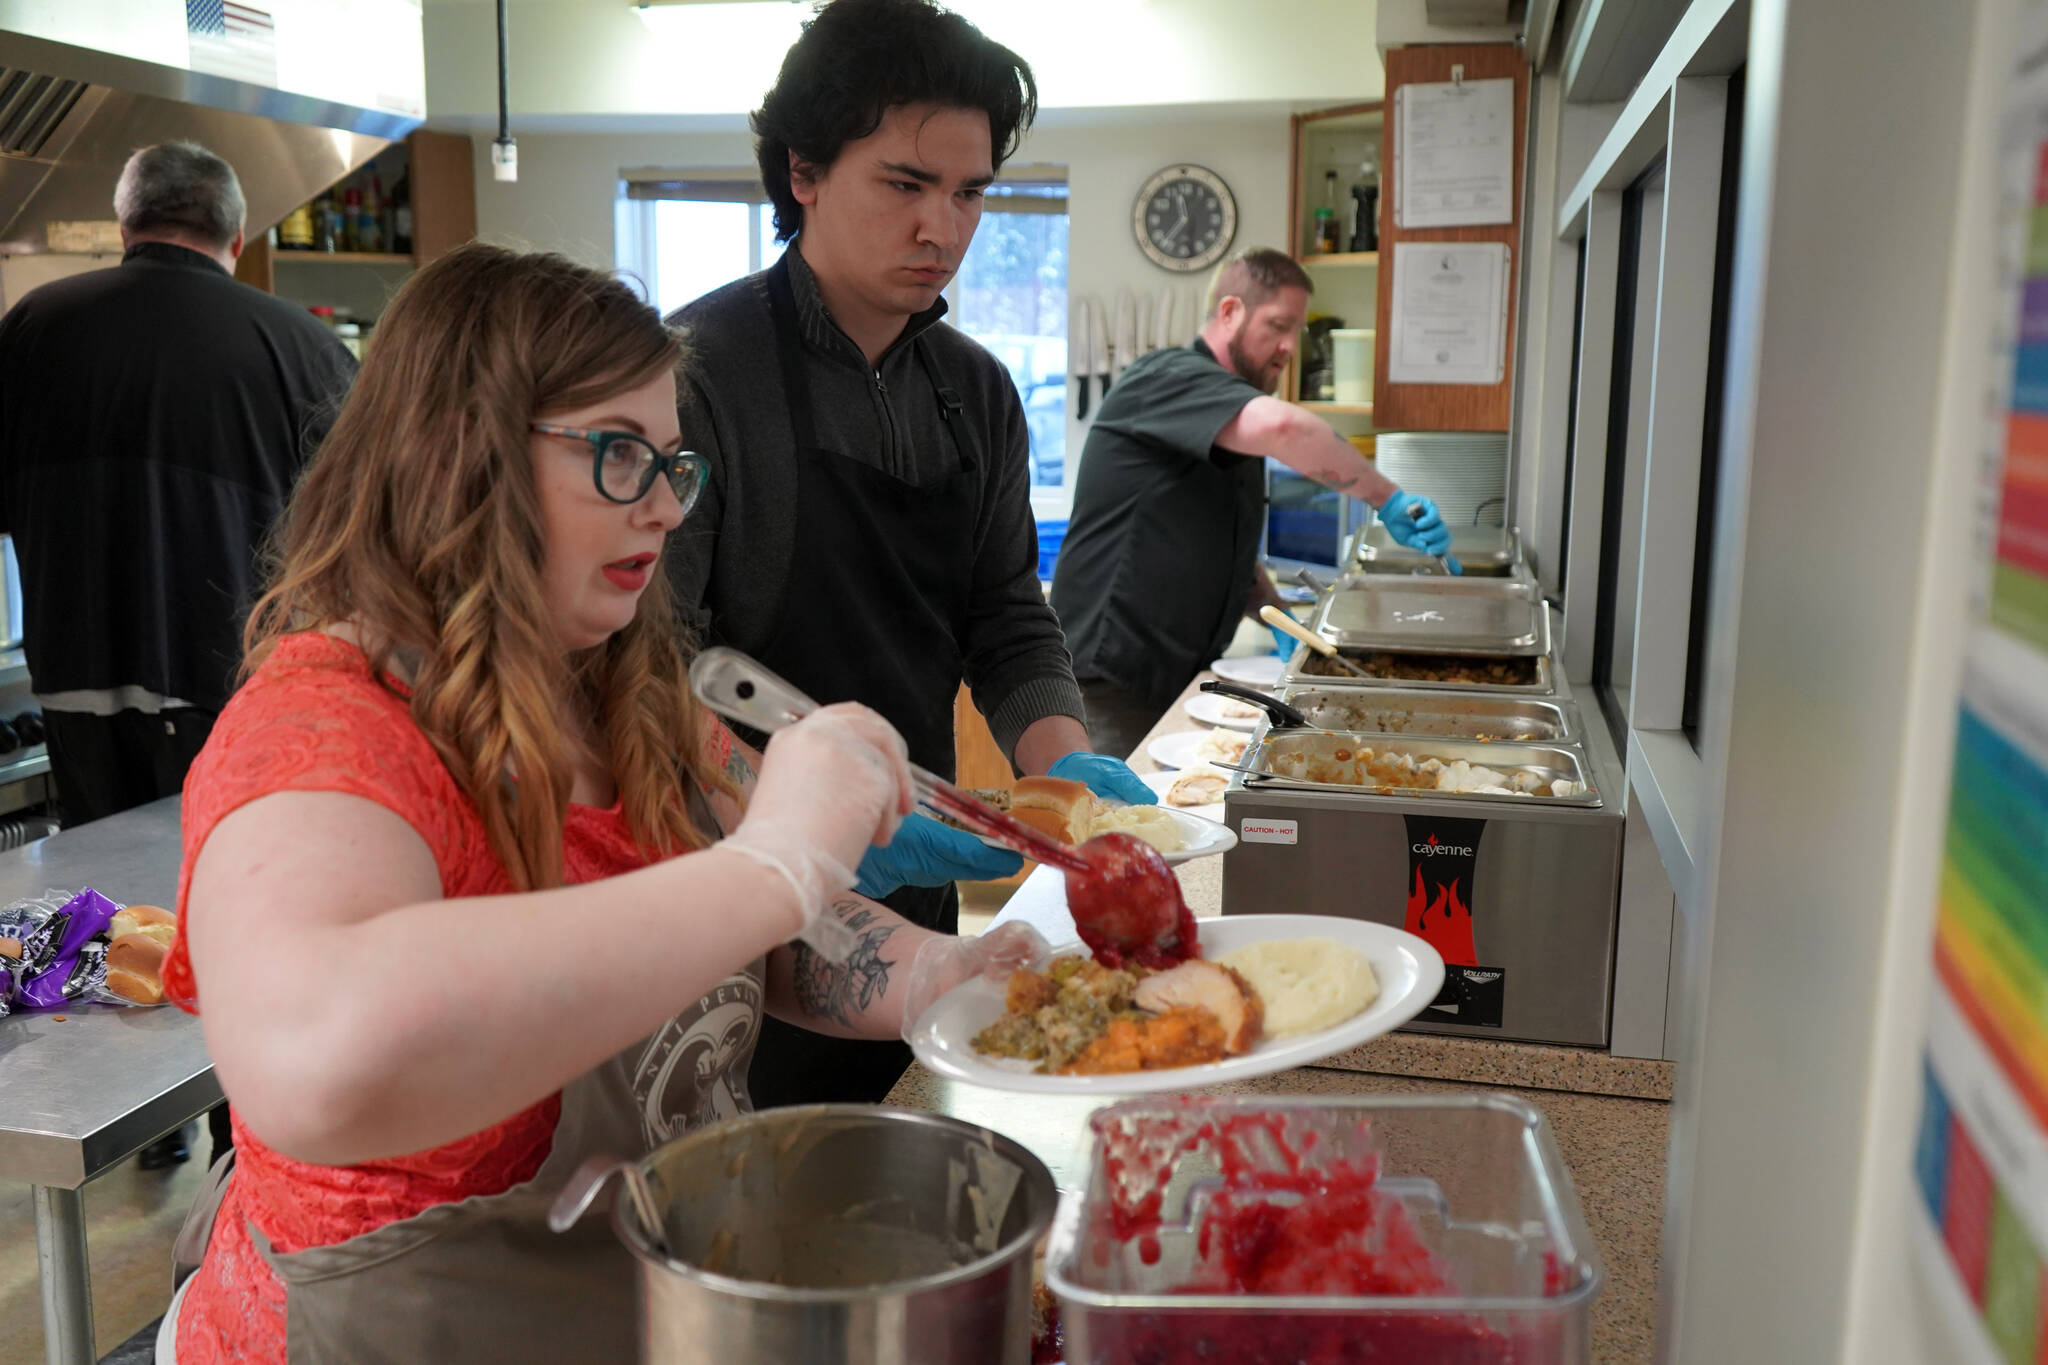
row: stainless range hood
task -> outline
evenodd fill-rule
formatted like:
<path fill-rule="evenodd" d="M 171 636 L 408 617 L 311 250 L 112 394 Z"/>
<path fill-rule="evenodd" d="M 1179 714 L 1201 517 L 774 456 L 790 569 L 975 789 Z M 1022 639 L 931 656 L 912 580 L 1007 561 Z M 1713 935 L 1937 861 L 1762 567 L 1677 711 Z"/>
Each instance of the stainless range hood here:
<path fill-rule="evenodd" d="M 91 4 L 54 5 L 42 0 L 0 0 L 0 254 L 72 250 L 94 230 L 62 232 L 53 249 L 50 224 L 109 224 L 118 172 L 135 148 L 172 139 L 196 140 L 223 156 L 238 172 L 248 205 L 248 233 L 255 235 L 416 127 L 425 115 L 419 0 L 293 0 L 274 16 L 261 0 L 246 4 L 212 0 L 92 0 Z"/>

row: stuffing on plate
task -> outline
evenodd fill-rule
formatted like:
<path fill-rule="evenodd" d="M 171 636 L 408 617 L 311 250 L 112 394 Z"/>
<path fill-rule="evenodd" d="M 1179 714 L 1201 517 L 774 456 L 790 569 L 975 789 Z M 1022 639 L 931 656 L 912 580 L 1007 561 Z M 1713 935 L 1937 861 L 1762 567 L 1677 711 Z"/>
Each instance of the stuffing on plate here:
<path fill-rule="evenodd" d="M 983 1055 L 1034 1061 L 1038 1072 L 1050 1074 L 1111 1074 L 1203 1064 L 1246 1052 L 1261 1038 L 1264 1004 L 1242 974 L 1214 962 L 1193 958 L 1165 971 L 1104 968 L 1088 956 L 1074 955 L 1055 959 L 1044 972 L 1018 970 L 1007 983 L 1004 1014 L 973 1038 L 972 1047 Z"/>

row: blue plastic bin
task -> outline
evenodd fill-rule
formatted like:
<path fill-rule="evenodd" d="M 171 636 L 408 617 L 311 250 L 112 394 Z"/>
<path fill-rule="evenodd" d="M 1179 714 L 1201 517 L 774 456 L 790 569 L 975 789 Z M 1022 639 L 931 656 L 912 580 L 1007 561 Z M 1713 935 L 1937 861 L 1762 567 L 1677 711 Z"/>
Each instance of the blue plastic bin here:
<path fill-rule="evenodd" d="M 1038 553 L 1038 575 L 1041 580 L 1050 581 L 1053 576 L 1056 561 L 1068 524 L 1066 520 L 1053 521 L 1041 521 L 1037 523 Z"/>

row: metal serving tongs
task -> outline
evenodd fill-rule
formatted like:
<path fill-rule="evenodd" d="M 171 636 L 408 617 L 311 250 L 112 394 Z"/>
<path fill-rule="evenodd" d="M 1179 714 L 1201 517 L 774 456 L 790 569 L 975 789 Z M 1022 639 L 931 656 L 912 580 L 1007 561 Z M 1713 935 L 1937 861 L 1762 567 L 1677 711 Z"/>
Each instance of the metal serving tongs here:
<path fill-rule="evenodd" d="M 812 699 L 753 659 L 731 648 L 716 647 L 703 651 L 690 666 L 690 682 L 695 695 L 711 710 L 730 720 L 770 733 L 795 723 L 818 708 Z M 1076 850 L 1011 817 L 921 767 L 909 765 L 914 787 L 923 802 L 972 831 L 1027 857 L 1073 872 L 1087 871 L 1089 864 Z"/>
<path fill-rule="evenodd" d="M 1287 729 L 1310 728 L 1310 723 L 1301 711 L 1266 692 L 1221 679 L 1209 679 L 1200 684 L 1200 691 L 1240 700 L 1260 708 L 1270 716 L 1272 729 Z"/>
<path fill-rule="evenodd" d="M 1185 939 L 1194 929 L 1177 879 L 1156 849 L 1127 833 L 1113 832 L 1094 836 L 1078 848 L 1058 842 L 912 763 L 912 783 L 921 800 L 970 831 L 1030 858 L 1063 870 L 1069 909 L 1083 939 L 1092 949 L 1104 944 L 1121 952 L 1162 948 L 1184 954 L 1198 949 Z M 818 708 L 812 700 L 750 657 L 720 646 L 701 653 L 691 666 L 691 687 L 703 704 L 726 718 L 768 733 L 787 727 Z M 842 963 L 850 953 L 854 936 L 835 916 L 818 916 L 804 939 L 818 952 Z M 845 935 L 844 946 L 828 938 L 824 944 L 809 935 L 826 924 Z"/>
<path fill-rule="evenodd" d="M 1438 566 L 1446 575 L 1459 576 L 1463 574 L 1462 566 L 1456 558 L 1447 553 L 1433 557 Z M 1408 514 L 1412 520 L 1419 521 L 1424 514 L 1423 508 L 1418 504 L 1411 504 Z"/>
<path fill-rule="evenodd" d="M 1338 651 L 1335 646 L 1319 634 L 1304 627 L 1290 615 L 1268 604 L 1261 607 L 1260 614 L 1262 620 L 1304 642 L 1317 652 L 1333 660 L 1354 675 L 1374 681 L 1379 681 Z"/>

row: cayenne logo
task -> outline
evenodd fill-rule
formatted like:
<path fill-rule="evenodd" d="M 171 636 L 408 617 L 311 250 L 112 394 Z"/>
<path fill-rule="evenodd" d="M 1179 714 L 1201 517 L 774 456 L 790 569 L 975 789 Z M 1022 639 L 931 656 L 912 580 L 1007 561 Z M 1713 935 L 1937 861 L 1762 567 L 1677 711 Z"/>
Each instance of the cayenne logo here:
<path fill-rule="evenodd" d="M 1431 833 L 1425 842 L 1411 843 L 1411 852 L 1427 857 L 1443 855 L 1470 857 L 1474 856 L 1473 847 L 1461 845 L 1440 844 L 1436 834 Z"/>

